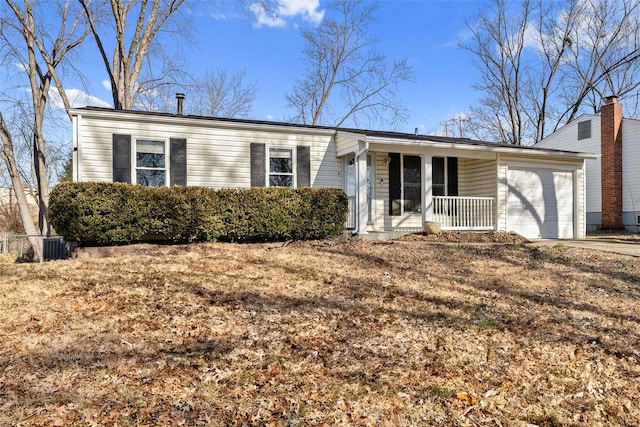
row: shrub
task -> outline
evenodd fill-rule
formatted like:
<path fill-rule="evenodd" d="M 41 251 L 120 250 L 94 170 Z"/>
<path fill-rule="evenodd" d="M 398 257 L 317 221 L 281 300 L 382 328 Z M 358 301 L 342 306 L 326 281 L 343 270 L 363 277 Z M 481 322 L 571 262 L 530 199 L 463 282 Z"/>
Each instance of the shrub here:
<path fill-rule="evenodd" d="M 312 189 L 264 188 L 215 190 L 199 187 L 150 188 L 120 183 L 61 183 L 53 189 L 50 199 L 49 214 L 51 222 L 56 229 L 66 240 L 85 245 L 125 244 L 145 241 L 176 242 L 209 241 L 219 240 L 245 242 L 317 239 L 335 236 L 342 233 L 347 214 L 347 197 L 341 189 Z"/>
<path fill-rule="evenodd" d="M 148 201 L 149 192 L 139 186 L 116 183 L 74 183 L 64 182 L 55 187 L 50 195 L 49 212 L 50 221 L 58 233 L 62 235 L 66 241 L 100 245 L 113 244 L 122 244 L 140 240 L 149 230 L 152 219 L 150 205 Z"/>

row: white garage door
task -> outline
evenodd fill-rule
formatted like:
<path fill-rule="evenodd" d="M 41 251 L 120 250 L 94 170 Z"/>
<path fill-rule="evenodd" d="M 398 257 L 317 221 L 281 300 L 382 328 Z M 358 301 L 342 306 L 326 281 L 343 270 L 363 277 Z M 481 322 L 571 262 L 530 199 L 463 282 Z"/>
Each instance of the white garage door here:
<path fill-rule="evenodd" d="M 548 169 L 515 169 L 509 168 L 507 175 L 507 186 L 508 190 L 507 205 L 507 229 L 518 233 L 528 238 L 574 238 L 573 220 L 574 216 L 574 190 L 573 171 L 559 171 Z"/>

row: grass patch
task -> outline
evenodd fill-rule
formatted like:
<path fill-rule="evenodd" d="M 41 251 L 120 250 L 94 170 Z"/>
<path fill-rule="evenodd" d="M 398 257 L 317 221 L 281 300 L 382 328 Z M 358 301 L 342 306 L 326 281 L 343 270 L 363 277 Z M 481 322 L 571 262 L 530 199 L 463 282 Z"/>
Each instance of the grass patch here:
<path fill-rule="evenodd" d="M 478 321 L 478 326 L 483 329 L 494 328 L 499 326 L 499 322 L 497 320 L 490 318 L 486 319 L 484 319 L 479 322 Z"/>
<path fill-rule="evenodd" d="M 455 391 L 438 385 L 432 385 L 428 387 L 428 389 L 431 396 L 431 397 L 437 400 L 442 399 L 448 399 L 452 397 L 455 393 Z"/>

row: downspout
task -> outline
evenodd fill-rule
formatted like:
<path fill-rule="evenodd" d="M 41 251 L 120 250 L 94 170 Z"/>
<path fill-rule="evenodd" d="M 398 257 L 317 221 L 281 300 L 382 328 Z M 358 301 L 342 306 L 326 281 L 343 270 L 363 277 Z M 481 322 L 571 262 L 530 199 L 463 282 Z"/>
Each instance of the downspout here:
<path fill-rule="evenodd" d="M 72 182 L 80 182 L 80 161 L 79 142 L 81 137 L 80 133 L 81 119 L 83 117 L 79 114 L 73 116 L 72 121 Z"/>
<path fill-rule="evenodd" d="M 359 233 L 360 225 L 360 197 L 361 199 L 360 190 L 360 169 L 359 160 L 362 155 L 366 155 L 369 149 L 369 143 L 365 136 L 365 140 L 358 140 L 359 146 L 360 147 L 358 151 L 354 151 L 354 161 L 356 165 L 356 201 L 355 205 L 356 211 L 354 229 L 351 235 L 355 235 Z M 365 171 L 365 181 L 366 179 L 366 169 Z"/>

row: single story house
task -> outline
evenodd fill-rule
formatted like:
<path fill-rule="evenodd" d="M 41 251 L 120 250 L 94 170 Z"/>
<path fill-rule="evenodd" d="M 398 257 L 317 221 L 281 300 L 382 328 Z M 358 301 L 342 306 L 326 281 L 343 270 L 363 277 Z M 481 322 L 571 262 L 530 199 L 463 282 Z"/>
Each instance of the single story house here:
<path fill-rule="evenodd" d="M 336 187 L 344 189 L 350 199 L 350 214 L 347 227 L 360 234 L 384 231 L 420 231 L 425 220 L 441 223 L 443 230 L 487 230 L 512 231 L 530 238 L 583 238 L 585 234 L 585 160 L 596 156 L 574 152 L 491 143 L 466 139 L 368 130 L 183 115 L 180 107 L 177 114 L 125 111 L 92 107 L 72 109 L 73 125 L 73 172 L 75 181 L 123 182 L 163 186 L 178 185 L 244 188 L 257 186 Z"/>
<path fill-rule="evenodd" d="M 585 114 L 551 134 L 535 145 L 539 148 L 573 150 L 597 154 L 600 158 L 586 159 L 586 214 L 587 230 L 591 231 L 601 229 L 623 229 L 638 232 L 640 224 L 640 151 L 640 120 L 623 118 L 622 106 L 614 95 L 606 98 L 599 114 Z"/>

